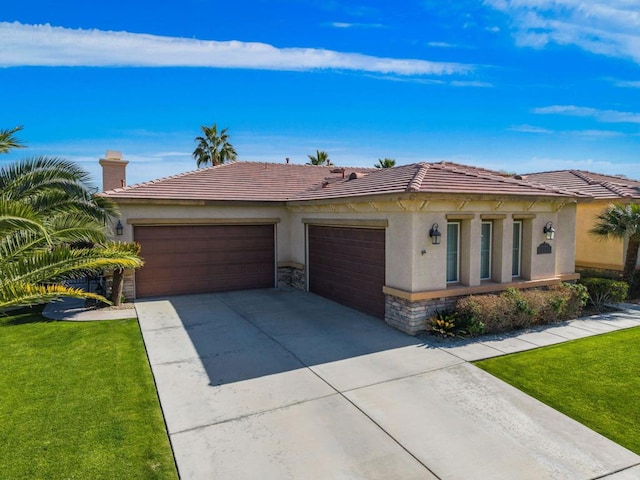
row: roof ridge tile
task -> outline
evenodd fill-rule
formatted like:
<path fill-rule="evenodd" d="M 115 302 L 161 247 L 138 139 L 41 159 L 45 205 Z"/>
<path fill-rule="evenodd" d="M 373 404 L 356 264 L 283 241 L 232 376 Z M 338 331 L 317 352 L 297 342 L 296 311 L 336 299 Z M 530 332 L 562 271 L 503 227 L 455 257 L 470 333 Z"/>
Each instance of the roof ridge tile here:
<path fill-rule="evenodd" d="M 596 180 L 592 177 L 586 174 L 590 172 L 586 172 L 578 170 L 570 170 L 570 173 L 585 181 L 590 185 L 591 185 L 602 183 Z"/>
<path fill-rule="evenodd" d="M 417 170 L 413 177 L 408 183 L 406 191 L 411 192 L 416 192 L 420 190 L 422 183 L 427 172 L 430 167 L 429 163 L 421 163 L 423 162 L 417 164 L 413 164 L 418 166 Z"/>

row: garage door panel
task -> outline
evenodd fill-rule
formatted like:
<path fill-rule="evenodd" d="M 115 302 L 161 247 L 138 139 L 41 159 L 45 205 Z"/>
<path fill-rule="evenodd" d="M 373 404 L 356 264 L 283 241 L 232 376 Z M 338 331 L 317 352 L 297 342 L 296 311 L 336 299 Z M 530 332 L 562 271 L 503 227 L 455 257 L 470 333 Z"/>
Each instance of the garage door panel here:
<path fill-rule="evenodd" d="M 378 317 L 384 317 L 384 295 L 382 291 L 385 280 L 385 230 L 316 226 L 310 225 L 308 231 L 309 265 L 309 288 L 312 292 Z"/>
<path fill-rule="evenodd" d="M 134 232 L 135 240 L 141 244 L 145 265 L 136 274 L 136 293 L 138 297 L 194 293 L 202 293 L 231 290 L 274 287 L 275 278 L 275 249 L 273 225 L 199 225 L 197 226 L 150 226 L 136 227 Z"/>

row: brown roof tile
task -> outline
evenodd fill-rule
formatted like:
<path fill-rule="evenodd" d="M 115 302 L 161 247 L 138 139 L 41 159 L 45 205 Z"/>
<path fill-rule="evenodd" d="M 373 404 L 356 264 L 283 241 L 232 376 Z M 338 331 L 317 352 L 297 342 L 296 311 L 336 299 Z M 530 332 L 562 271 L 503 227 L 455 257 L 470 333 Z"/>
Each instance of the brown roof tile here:
<path fill-rule="evenodd" d="M 109 191 L 101 194 L 114 199 L 167 200 L 241 201 L 297 201 L 331 199 L 404 192 L 512 195 L 519 196 L 571 196 L 575 195 L 559 187 L 546 186 L 511 177 L 486 169 L 450 163 L 418 163 L 386 169 L 314 166 L 249 162 L 234 162 Z"/>
<path fill-rule="evenodd" d="M 326 181 L 332 182 L 343 177 L 342 170 L 335 167 L 249 162 L 234 162 L 205 168 L 161 179 L 104 192 L 102 195 L 115 199 L 206 200 L 265 201 L 285 201 L 294 197 L 302 191 L 319 186 Z M 346 175 L 354 171 L 360 172 L 374 169 L 351 168 L 344 171 Z"/>
<path fill-rule="evenodd" d="M 339 180 L 324 188 L 302 191 L 294 200 L 305 200 L 349 197 L 388 193 L 416 192 L 431 193 L 483 194 L 530 196 L 573 196 L 573 194 L 562 190 L 504 176 L 496 172 L 480 168 L 441 162 L 443 163 L 419 163 L 374 171 L 362 178 L 355 180 Z"/>
<path fill-rule="evenodd" d="M 580 170 L 560 170 L 556 171 L 542 172 L 516 176 L 516 178 L 522 178 L 528 181 L 539 183 L 573 192 L 581 196 L 585 196 L 596 199 L 613 199 L 632 198 L 636 199 L 640 198 L 640 181 L 617 176 L 606 175 Z"/>

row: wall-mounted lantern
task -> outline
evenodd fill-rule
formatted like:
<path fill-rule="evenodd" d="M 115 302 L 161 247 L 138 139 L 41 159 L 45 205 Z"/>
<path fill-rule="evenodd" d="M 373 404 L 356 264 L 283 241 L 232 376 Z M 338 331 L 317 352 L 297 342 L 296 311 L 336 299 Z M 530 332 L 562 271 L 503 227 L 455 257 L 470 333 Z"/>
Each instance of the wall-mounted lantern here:
<path fill-rule="evenodd" d="M 123 235 L 123 226 L 120 220 L 119 219 L 115 227 L 116 235 L 120 236 Z"/>
<path fill-rule="evenodd" d="M 429 232 L 429 235 L 432 240 L 432 244 L 435 245 L 439 245 L 441 241 L 441 233 L 439 230 L 439 225 L 436 223 L 434 223 L 431 228 Z"/>
<path fill-rule="evenodd" d="M 548 222 L 544 227 L 542 232 L 546 235 L 546 239 L 549 240 L 554 240 L 555 233 L 556 231 L 553 226 L 553 222 Z"/>

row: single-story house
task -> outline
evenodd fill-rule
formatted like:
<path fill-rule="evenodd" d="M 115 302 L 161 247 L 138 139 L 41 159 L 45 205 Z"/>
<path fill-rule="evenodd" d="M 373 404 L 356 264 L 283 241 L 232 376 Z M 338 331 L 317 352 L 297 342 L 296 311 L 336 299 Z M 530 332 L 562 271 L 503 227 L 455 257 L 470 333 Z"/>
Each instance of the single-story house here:
<path fill-rule="evenodd" d="M 624 267 L 627 246 L 627 242 L 617 239 L 604 239 L 593 235 L 589 233 L 595 224 L 597 216 L 612 204 L 640 203 L 640 181 L 629 179 L 624 177 L 607 175 L 578 170 L 560 170 L 522 175 L 514 177 L 521 179 L 572 192 L 577 195 L 576 226 L 576 253 L 575 260 L 577 269 L 591 269 L 611 271 L 621 273 Z M 640 259 L 636 267 L 640 269 Z"/>
<path fill-rule="evenodd" d="M 471 294 L 550 285 L 578 278 L 574 271 L 576 197 L 569 191 L 508 177 L 494 171 L 451 163 L 418 163 L 386 169 L 336 167 L 238 161 L 126 187 L 126 163 L 118 152 L 108 152 L 107 158 L 102 160 L 105 190 L 102 195 L 115 201 L 122 213 L 117 225 L 118 239 L 140 242 L 146 266 L 127 278 L 127 295 L 136 298 L 289 285 L 317 294 L 382 319 L 401 330 L 412 334 L 424 329 L 424 320 L 436 310 L 451 307 L 457 298 Z"/>

